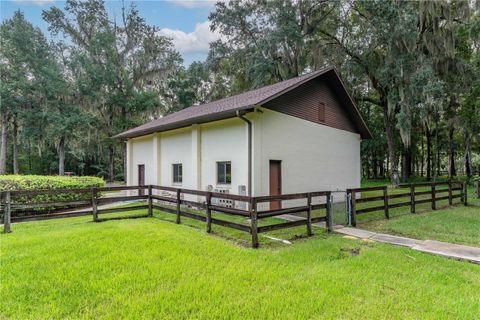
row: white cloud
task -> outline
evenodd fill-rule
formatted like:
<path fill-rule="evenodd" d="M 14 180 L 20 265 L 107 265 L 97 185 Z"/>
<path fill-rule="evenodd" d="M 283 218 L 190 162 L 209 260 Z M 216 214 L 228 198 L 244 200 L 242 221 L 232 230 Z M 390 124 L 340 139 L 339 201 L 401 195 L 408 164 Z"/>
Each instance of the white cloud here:
<path fill-rule="evenodd" d="M 217 1 L 218 0 L 167 0 L 170 2 L 175 5 L 180 6 L 186 8 L 190 8 L 209 7 L 213 7 Z"/>
<path fill-rule="evenodd" d="M 30 4 L 35 4 L 41 6 L 42 6 L 46 4 L 54 2 L 54 0 L 13 0 L 14 2 Z"/>
<path fill-rule="evenodd" d="M 175 30 L 167 28 L 164 28 L 159 31 L 161 35 L 163 35 L 173 39 L 173 43 L 178 51 L 183 54 L 188 53 L 208 53 L 210 43 L 215 41 L 221 38 L 220 33 L 216 32 L 212 32 L 210 29 L 210 21 L 206 21 L 202 23 L 196 24 L 194 31 L 189 33 L 179 30 Z"/>

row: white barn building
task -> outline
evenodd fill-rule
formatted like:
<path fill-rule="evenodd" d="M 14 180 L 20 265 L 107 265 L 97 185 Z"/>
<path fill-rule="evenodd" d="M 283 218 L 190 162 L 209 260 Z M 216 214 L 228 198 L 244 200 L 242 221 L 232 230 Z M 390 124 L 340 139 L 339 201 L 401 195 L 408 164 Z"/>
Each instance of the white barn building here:
<path fill-rule="evenodd" d="M 121 133 L 117 136 L 127 140 L 127 185 L 149 184 L 256 196 L 342 189 L 359 187 L 361 178 L 360 141 L 372 136 L 334 68 L 327 68 L 298 77 L 220 100 L 188 108 Z"/>

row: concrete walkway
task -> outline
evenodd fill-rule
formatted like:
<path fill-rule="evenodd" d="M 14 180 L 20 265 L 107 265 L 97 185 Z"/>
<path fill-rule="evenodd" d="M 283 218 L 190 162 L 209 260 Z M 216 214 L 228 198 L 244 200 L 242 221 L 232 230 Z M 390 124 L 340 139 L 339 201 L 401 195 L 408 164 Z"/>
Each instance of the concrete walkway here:
<path fill-rule="evenodd" d="M 395 245 L 407 247 L 417 251 L 433 254 L 459 260 L 464 260 L 479 264 L 480 264 L 480 248 L 443 242 L 432 240 L 421 240 L 373 232 L 361 229 L 338 225 L 333 228 L 335 232 L 360 239 L 370 240 Z M 305 219 L 300 217 L 292 215 L 283 215 L 278 217 L 290 221 Z M 314 226 L 325 228 L 325 223 L 315 223 Z"/>

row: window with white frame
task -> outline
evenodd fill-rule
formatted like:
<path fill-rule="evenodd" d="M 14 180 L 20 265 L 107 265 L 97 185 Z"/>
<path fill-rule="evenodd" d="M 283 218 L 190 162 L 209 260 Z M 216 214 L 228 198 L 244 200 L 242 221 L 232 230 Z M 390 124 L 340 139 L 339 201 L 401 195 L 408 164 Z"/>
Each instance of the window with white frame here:
<path fill-rule="evenodd" d="M 222 162 L 217 162 L 217 183 L 220 184 L 231 184 L 231 162 L 229 161 L 224 161 Z"/>
<path fill-rule="evenodd" d="M 173 164 L 173 182 L 176 183 L 182 183 L 183 179 L 183 167 L 181 163 L 177 164 Z"/>

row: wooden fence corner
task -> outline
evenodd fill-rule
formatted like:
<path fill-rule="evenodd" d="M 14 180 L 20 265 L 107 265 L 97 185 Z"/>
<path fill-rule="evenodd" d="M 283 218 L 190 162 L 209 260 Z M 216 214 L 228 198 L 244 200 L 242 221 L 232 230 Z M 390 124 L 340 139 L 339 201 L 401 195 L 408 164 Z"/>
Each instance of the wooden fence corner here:
<path fill-rule="evenodd" d="M 181 189 L 177 189 L 176 192 L 176 224 L 180 224 L 181 220 L 180 219 L 181 212 L 180 212 L 181 194 Z"/>
<path fill-rule="evenodd" d="M 4 195 L 3 203 L 4 211 L 4 228 L 3 232 L 6 233 L 10 233 L 11 231 L 11 196 L 9 191 L 7 191 Z"/>
<path fill-rule="evenodd" d="M 153 200 L 152 195 L 153 197 L 152 189 L 152 185 L 149 185 L 148 188 L 148 216 L 151 217 L 153 216 Z"/>
<path fill-rule="evenodd" d="M 257 204 L 256 202 L 253 198 L 251 201 L 250 212 L 251 226 L 252 246 L 254 248 L 258 248 L 259 244 L 258 243 L 258 231 L 257 218 L 258 220 L 257 211 Z"/>
<path fill-rule="evenodd" d="M 308 193 L 307 198 L 307 208 L 308 206 L 307 213 L 307 235 L 309 236 L 313 235 L 312 230 L 312 222 L 311 218 L 312 210 L 312 198 L 311 193 Z"/>
<path fill-rule="evenodd" d="M 212 220 L 211 213 L 211 201 L 212 193 L 210 192 L 208 192 L 206 196 L 206 231 L 207 233 L 211 233 L 211 224 Z"/>
<path fill-rule="evenodd" d="M 92 214 L 93 222 L 97 222 L 98 220 L 98 209 L 97 204 L 98 192 L 96 188 L 92 188 Z"/>
<path fill-rule="evenodd" d="M 331 193 L 332 192 L 328 192 L 326 196 L 327 197 L 326 210 L 326 226 L 327 232 L 332 232 L 333 230 L 333 197 Z"/>

